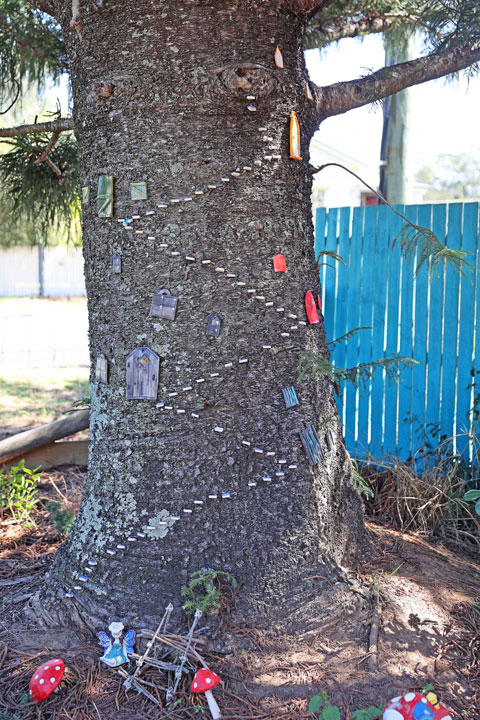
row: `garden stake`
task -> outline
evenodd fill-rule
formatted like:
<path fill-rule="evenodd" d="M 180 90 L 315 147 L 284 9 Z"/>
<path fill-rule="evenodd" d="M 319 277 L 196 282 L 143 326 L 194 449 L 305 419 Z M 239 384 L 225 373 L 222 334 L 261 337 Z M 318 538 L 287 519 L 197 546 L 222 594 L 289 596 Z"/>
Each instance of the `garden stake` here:
<path fill-rule="evenodd" d="M 129 690 L 142 667 L 144 662 L 154 645 L 155 641 L 161 630 L 163 625 L 168 623 L 171 613 L 173 610 L 173 606 L 170 602 L 165 611 L 164 615 L 151 640 L 147 642 L 147 646 L 145 652 L 136 662 L 137 667 L 133 675 L 128 675 L 123 684 L 125 691 Z"/>
<path fill-rule="evenodd" d="M 202 612 L 199 608 L 195 612 L 194 618 L 187 638 L 187 642 L 185 647 L 184 654 L 180 658 L 181 662 L 177 669 L 175 673 L 175 684 L 173 688 L 172 695 L 176 692 L 179 683 L 181 679 L 184 665 L 187 660 L 187 656 L 192 640 L 194 630 L 199 621 L 202 616 Z"/>
<path fill-rule="evenodd" d="M 142 686 L 140 680 L 134 680 L 133 676 L 127 675 L 126 671 L 118 669 L 117 671 L 122 677 L 126 678 L 123 684 L 123 686 L 126 690 L 133 686 L 137 691 L 144 695 L 155 704 L 159 707 L 162 707 L 156 698 L 147 690 Z M 128 688 L 124 687 L 128 682 Z"/>

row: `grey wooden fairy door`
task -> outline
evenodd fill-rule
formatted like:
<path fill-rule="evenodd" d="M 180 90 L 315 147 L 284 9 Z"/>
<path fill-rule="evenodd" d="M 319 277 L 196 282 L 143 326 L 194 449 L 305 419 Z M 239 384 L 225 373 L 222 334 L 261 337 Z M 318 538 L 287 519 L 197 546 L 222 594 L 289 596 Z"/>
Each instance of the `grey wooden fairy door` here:
<path fill-rule="evenodd" d="M 146 346 L 141 346 L 132 351 L 127 357 L 126 364 L 126 395 L 127 399 L 156 399 L 157 395 L 159 378 L 159 357 L 156 353 Z"/>

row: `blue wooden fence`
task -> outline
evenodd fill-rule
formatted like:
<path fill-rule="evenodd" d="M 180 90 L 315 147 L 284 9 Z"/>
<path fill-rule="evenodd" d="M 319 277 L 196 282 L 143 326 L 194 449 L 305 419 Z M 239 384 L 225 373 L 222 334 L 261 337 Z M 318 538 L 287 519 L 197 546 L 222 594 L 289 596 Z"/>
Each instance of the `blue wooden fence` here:
<path fill-rule="evenodd" d="M 455 437 L 456 450 L 466 456 L 472 450 L 468 435 L 474 398 L 480 391 L 480 360 L 480 279 L 477 272 L 479 268 L 479 203 L 452 204 L 414 205 L 396 208 L 416 224 L 431 228 L 448 247 L 465 250 L 472 253 L 468 258 L 475 268 L 468 281 L 450 268 L 439 267 L 439 276 L 429 281 L 427 267 L 423 267 L 415 278 L 415 261 L 410 264 L 402 257 L 399 241 L 392 249 L 393 241 L 404 222 L 386 206 L 324 209 L 316 210 L 315 254 L 325 250 L 334 251 L 344 258 L 346 266 L 327 257 L 321 259 L 329 264 L 320 267 L 323 307 L 327 336 L 330 342 L 356 327 L 368 326 L 372 329 L 359 331 L 353 338 L 333 347 L 331 360 L 336 366 L 348 368 L 397 353 L 420 361 L 411 369 L 403 369 L 401 384 L 389 383 L 383 371 L 378 371 L 363 392 L 357 391 L 351 383 L 345 383 L 338 401 L 348 449 L 359 458 L 366 453 L 376 456 L 396 454 L 403 459 L 417 451 L 427 438 L 434 442 L 440 436 Z"/>

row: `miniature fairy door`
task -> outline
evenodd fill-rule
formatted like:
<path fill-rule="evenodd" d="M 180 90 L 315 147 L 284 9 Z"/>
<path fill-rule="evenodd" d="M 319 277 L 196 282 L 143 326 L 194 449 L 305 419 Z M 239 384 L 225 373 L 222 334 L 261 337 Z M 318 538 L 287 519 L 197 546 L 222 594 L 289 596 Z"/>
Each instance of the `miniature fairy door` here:
<path fill-rule="evenodd" d="M 126 366 L 126 395 L 127 399 L 156 399 L 157 395 L 159 378 L 159 357 L 156 353 L 146 346 L 142 346 L 132 351 L 127 357 Z"/>

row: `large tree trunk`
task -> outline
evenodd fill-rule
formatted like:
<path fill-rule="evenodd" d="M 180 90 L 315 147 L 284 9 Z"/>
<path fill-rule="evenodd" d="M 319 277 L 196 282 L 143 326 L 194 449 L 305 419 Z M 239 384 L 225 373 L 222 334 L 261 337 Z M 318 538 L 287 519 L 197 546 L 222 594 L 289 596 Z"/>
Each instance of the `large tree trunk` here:
<path fill-rule="evenodd" d="M 80 149 L 82 186 L 90 186 L 90 201 L 84 205 L 84 256 L 89 309 L 91 366 L 103 352 L 109 363 L 108 384 L 99 383 L 92 372 L 91 439 L 88 485 L 75 526 L 59 554 L 35 607 L 52 621 L 75 617 L 87 622 L 117 618 L 149 622 L 159 617 L 168 601 L 181 608 L 180 589 L 191 573 L 204 567 L 231 572 L 242 585 L 237 601 L 238 612 L 259 622 L 287 616 L 314 595 L 321 596 L 341 574 L 340 568 L 356 557 L 363 541 L 362 505 L 344 475 L 345 456 L 330 381 L 308 377 L 297 384 L 299 358 L 307 351 L 329 355 L 323 325 L 305 325 L 304 291 L 320 292 L 313 251 L 308 150 L 311 129 L 302 50 L 303 21 L 276 2 L 139 0 L 95 9 L 93 3 L 84 3 L 82 41 L 70 27 L 65 3 L 61 19 L 72 63 L 75 130 Z M 155 400 L 126 399 L 126 357 L 132 350 L 145 344 L 161 357 L 158 399 L 174 409 L 158 409 Z M 149 317 L 152 294 L 166 287 L 179 298 L 176 321 Z M 95 192 L 100 174 L 114 177 L 114 218 L 98 218 Z M 298 435 L 308 423 L 317 426 L 325 458 L 312 469 Z M 301 123 L 303 163 L 289 158 L 290 111 L 295 110 Z M 130 201 L 130 182 L 147 181 L 148 201 Z M 207 316 L 216 310 L 222 321 L 220 337 L 206 337 Z M 281 388 L 296 384 L 300 405 L 287 411 Z M 287 273 L 273 273 L 272 255 L 285 254 Z M 277 69 L 273 61 L 276 44 L 282 49 L 286 69 Z M 121 274 L 112 272 L 112 253 L 121 252 Z M 128 232 L 117 219 L 139 214 Z M 333 430 L 336 447 L 328 449 L 325 439 L 327 426 Z M 97 562 L 87 574 L 89 559 Z"/>

